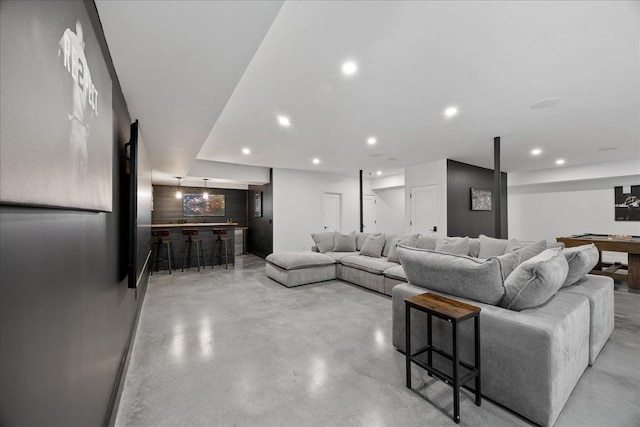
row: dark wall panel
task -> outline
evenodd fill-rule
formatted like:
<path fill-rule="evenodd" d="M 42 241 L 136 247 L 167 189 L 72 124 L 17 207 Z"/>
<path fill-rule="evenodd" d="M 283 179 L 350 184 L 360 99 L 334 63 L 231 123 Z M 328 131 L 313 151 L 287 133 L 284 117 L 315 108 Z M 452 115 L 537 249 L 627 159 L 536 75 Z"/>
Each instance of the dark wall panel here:
<path fill-rule="evenodd" d="M 113 80 L 112 100 L 114 117 L 113 196 L 113 213 L 7 206 L 0 207 L 0 425 L 103 425 L 109 421 L 124 364 L 145 288 L 140 288 L 137 300 L 135 291 L 127 289 L 127 278 L 122 269 L 122 250 L 121 197 L 123 186 L 121 174 L 123 147 L 129 139 L 130 116 L 111 62 L 93 2 L 85 1 L 86 5 Z M 2 49 L 11 47 L 3 44 Z"/>
<path fill-rule="evenodd" d="M 172 224 L 182 220 L 189 222 L 225 222 L 230 218 L 240 226 L 247 226 L 247 190 L 223 189 L 209 188 L 208 191 L 211 195 L 216 194 L 225 196 L 225 215 L 219 217 L 213 216 L 201 217 L 183 216 L 182 209 L 182 200 L 175 197 L 175 192 L 177 187 L 171 186 L 153 185 L 153 201 L 152 224 Z M 181 187 L 184 194 L 198 193 L 203 190 L 191 187 Z"/>
<path fill-rule="evenodd" d="M 271 169 L 270 176 L 270 183 L 259 186 L 250 185 L 248 193 L 248 227 L 249 227 L 247 240 L 248 248 L 248 252 L 264 258 L 273 252 L 273 174 Z M 262 191 L 262 217 L 253 217 L 254 200 L 254 196 Z"/>
<path fill-rule="evenodd" d="M 479 167 L 455 161 L 447 160 L 447 228 L 449 236 L 463 236 L 476 237 L 480 234 L 495 236 L 494 211 L 471 211 L 470 188 L 493 189 L 493 170 Z M 502 172 L 501 208 L 502 212 L 502 236 L 508 236 L 507 223 L 507 174 Z"/>

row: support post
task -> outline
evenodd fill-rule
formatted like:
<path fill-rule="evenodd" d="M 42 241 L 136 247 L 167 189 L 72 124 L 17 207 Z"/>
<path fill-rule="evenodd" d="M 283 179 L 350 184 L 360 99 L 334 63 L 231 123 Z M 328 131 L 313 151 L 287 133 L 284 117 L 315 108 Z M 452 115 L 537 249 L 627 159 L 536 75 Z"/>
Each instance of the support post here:
<path fill-rule="evenodd" d="M 494 238 L 502 238 L 501 217 L 502 219 L 501 208 L 501 176 L 500 153 L 500 137 L 494 137 L 494 181 L 493 202 L 495 226 Z"/>
<path fill-rule="evenodd" d="M 359 187 L 360 205 L 359 203 L 360 210 L 359 214 L 360 232 L 364 232 L 363 215 L 363 172 L 361 169 L 359 172 Z"/>

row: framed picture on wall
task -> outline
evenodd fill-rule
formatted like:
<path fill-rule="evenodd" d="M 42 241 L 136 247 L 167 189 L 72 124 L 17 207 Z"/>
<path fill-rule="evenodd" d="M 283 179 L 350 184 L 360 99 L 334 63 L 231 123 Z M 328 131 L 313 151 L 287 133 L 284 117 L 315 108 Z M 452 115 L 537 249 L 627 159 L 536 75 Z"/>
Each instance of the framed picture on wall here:
<path fill-rule="evenodd" d="M 253 217 L 262 217 L 262 192 L 254 193 Z"/>
<path fill-rule="evenodd" d="M 2 68 L 0 107 L 0 120 L 2 127 L 0 138 L 0 203 L 5 204 L 66 208 L 84 210 L 111 212 L 113 208 L 112 193 L 114 135 L 113 131 L 112 80 L 98 40 L 84 2 L 24 2 L 3 2 L 0 23 L 2 30 L 0 57 Z"/>
<path fill-rule="evenodd" d="M 615 196 L 615 221 L 640 221 L 640 185 L 626 187 L 619 186 L 614 188 Z"/>
<path fill-rule="evenodd" d="M 486 189 L 471 188 L 471 211 L 492 211 L 492 190 Z"/>
<path fill-rule="evenodd" d="M 208 199 L 204 199 L 201 193 L 197 194 L 184 194 L 183 199 L 183 216 L 225 216 L 225 195 L 209 195 Z"/>

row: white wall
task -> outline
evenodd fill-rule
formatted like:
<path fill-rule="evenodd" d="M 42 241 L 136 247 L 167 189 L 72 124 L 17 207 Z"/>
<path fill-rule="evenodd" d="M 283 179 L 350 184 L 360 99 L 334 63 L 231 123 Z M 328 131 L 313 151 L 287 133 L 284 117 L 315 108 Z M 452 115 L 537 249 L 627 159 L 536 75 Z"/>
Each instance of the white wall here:
<path fill-rule="evenodd" d="M 385 190 L 374 190 L 376 197 L 376 219 L 377 231 L 400 236 L 405 234 L 404 220 L 405 218 L 405 189 L 403 187 Z"/>
<path fill-rule="evenodd" d="M 509 185 L 508 190 L 509 237 L 524 240 L 540 240 L 555 241 L 556 237 L 587 233 L 608 234 L 627 234 L 640 235 L 640 222 L 614 221 L 614 186 L 640 185 L 640 173 L 628 176 L 629 170 L 622 168 L 614 169 L 625 176 L 602 177 L 604 173 L 611 173 L 611 164 L 602 164 L 600 168 L 596 164 L 581 168 L 573 168 L 573 174 L 562 171 L 561 181 L 556 180 L 559 176 L 556 171 L 550 171 L 547 175 L 540 172 L 533 174 L 513 174 L 509 175 L 509 182 L 526 183 L 526 185 Z M 604 255 L 607 260 L 624 261 L 625 256 L 608 252 Z M 582 180 L 567 180 L 579 175 Z"/>
<path fill-rule="evenodd" d="M 340 232 L 347 233 L 359 230 L 360 201 L 359 192 L 359 178 L 303 171 L 284 169 L 273 169 L 273 252 L 299 250 L 309 250 L 313 244 L 310 234 L 322 231 L 322 205 L 323 191 L 342 193 L 342 226 Z"/>
<path fill-rule="evenodd" d="M 411 230 L 410 222 L 411 218 L 411 205 L 410 192 L 413 187 L 435 184 L 439 184 L 441 197 L 440 202 L 441 206 L 440 211 L 440 223 L 438 227 L 438 235 L 447 236 L 447 160 L 443 159 L 436 161 L 412 166 L 405 168 L 405 202 L 404 225 L 404 234 L 409 234 Z"/>

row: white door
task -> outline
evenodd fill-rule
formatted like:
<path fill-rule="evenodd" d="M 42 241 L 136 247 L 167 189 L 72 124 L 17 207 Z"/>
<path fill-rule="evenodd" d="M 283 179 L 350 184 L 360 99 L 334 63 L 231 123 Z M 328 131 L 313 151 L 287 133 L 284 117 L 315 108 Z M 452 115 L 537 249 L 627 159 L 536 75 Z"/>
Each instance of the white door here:
<path fill-rule="evenodd" d="M 323 216 L 322 218 L 324 231 L 340 231 L 341 227 L 341 193 L 333 193 L 325 192 L 323 195 Z"/>
<path fill-rule="evenodd" d="M 435 184 L 423 186 L 412 187 L 410 191 L 411 205 L 411 232 L 434 236 L 439 235 L 440 221 L 440 196 L 439 185 Z"/>
<path fill-rule="evenodd" d="M 363 231 L 366 232 L 373 233 L 377 232 L 377 228 L 376 217 L 377 219 L 376 211 L 377 203 L 375 195 L 363 195 L 363 223 L 364 227 Z"/>

